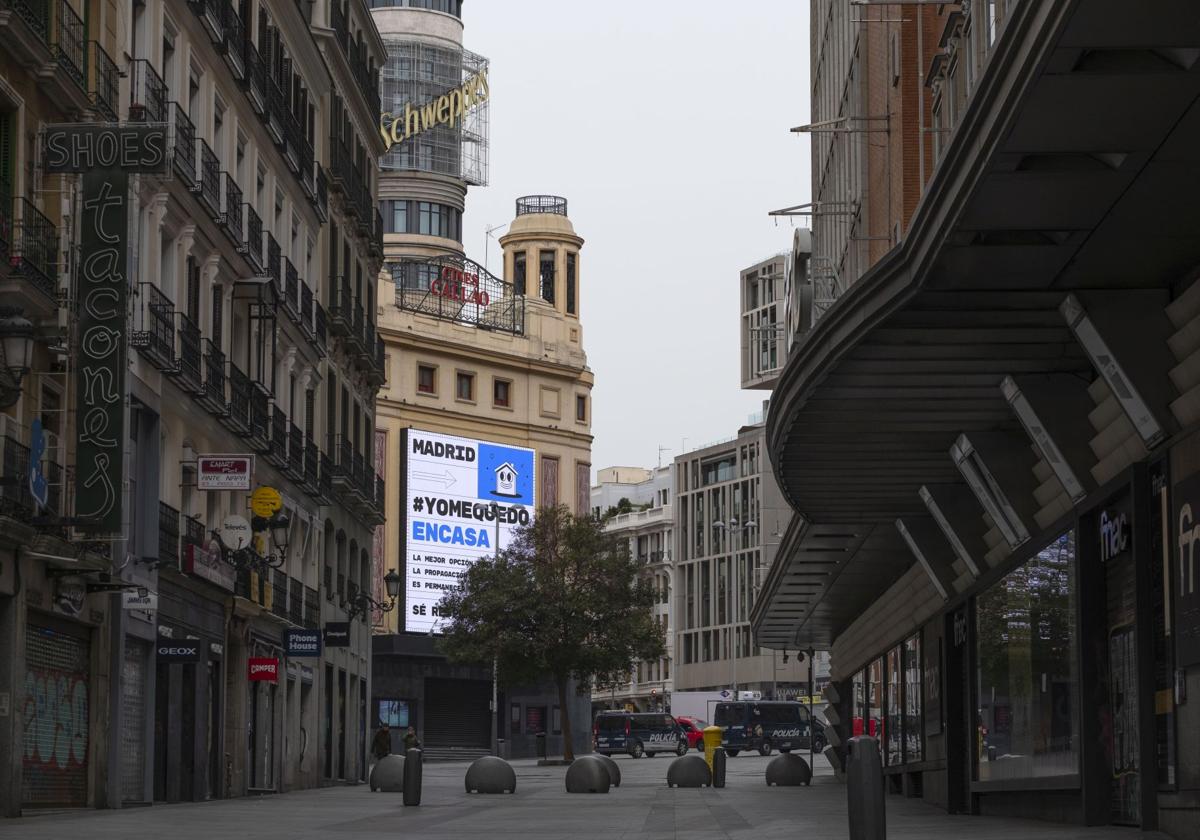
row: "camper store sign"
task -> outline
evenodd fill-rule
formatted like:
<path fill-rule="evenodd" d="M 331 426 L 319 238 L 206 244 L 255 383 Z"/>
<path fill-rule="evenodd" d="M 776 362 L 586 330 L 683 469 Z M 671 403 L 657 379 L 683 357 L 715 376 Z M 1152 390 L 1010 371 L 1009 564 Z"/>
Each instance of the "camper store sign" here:
<path fill-rule="evenodd" d="M 127 326 L 129 215 L 129 174 L 163 172 L 167 163 L 167 127 L 161 124 L 136 125 L 58 125 L 47 127 L 43 136 L 45 169 L 54 173 L 82 173 L 82 207 L 78 272 L 78 313 L 74 341 L 78 367 L 75 511 L 84 528 L 107 533 L 120 532 L 122 523 L 123 452 L 126 435 L 125 417 Z"/>

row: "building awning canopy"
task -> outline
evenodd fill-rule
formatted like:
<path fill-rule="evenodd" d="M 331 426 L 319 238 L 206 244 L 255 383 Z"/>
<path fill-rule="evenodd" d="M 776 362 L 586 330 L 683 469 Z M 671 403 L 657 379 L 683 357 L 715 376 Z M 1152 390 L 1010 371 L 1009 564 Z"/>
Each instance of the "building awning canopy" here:
<path fill-rule="evenodd" d="M 949 451 L 962 433 L 1025 433 L 1000 387 L 1006 377 L 1094 378 L 1093 366 L 1059 307 L 1074 292 L 1111 322 L 1123 316 L 1153 344 L 1159 329 L 1138 314 L 1161 307 L 1200 263 L 1200 16 L 1187 0 L 1155 4 L 1154 11 L 1114 0 L 1017 4 L 901 244 L 854 284 L 795 348 L 780 378 L 768 421 L 768 446 L 782 491 L 802 519 L 789 550 L 780 552 L 751 617 L 760 645 L 823 649 L 916 561 L 895 527 L 896 518 L 929 514 L 918 492 L 923 485 L 960 485 L 961 477 Z M 820 542 L 834 532 L 845 542 L 835 565 L 817 561 Z M 825 573 L 822 587 L 802 587 L 817 571 Z"/>

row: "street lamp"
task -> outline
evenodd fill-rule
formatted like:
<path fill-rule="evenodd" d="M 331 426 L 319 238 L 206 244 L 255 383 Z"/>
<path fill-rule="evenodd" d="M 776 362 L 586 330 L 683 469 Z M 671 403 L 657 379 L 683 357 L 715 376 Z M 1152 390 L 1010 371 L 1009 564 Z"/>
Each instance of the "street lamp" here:
<path fill-rule="evenodd" d="M 401 584 L 401 578 L 393 568 L 384 577 L 385 588 L 390 601 L 385 604 L 374 599 L 364 591 L 360 591 L 347 600 L 347 616 L 349 621 L 353 621 L 357 615 L 364 615 L 371 609 L 386 613 L 392 611 L 395 607 Z"/>
<path fill-rule="evenodd" d="M 3 355 L 3 365 L 0 369 L 0 407 L 6 408 L 16 404 L 22 393 L 21 384 L 24 377 L 31 369 L 34 337 L 34 328 L 31 322 L 23 317 L 23 309 L 12 307 L 0 307 L 0 351 Z"/>
<path fill-rule="evenodd" d="M 224 543 L 220 532 L 215 529 L 211 532 L 221 553 L 222 560 L 240 571 L 255 571 L 261 573 L 271 569 L 278 569 L 286 564 L 290 530 L 290 518 L 281 511 L 268 518 L 252 517 L 252 529 L 255 533 L 270 532 L 275 551 L 262 556 L 252 545 L 241 547 L 231 548 Z"/>

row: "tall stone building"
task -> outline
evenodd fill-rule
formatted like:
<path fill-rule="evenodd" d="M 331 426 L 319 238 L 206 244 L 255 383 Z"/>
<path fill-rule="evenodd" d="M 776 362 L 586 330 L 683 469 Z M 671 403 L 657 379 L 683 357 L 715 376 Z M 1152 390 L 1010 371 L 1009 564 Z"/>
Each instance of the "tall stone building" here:
<path fill-rule="evenodd" d="M 386 263 L 378 288 L 380 331 L 386 347 L 386 380 L 378 401 L 377 456 L 386 471 L 388 523 L 377 530 L 375 596 L 383 601 L 382 569 L 395 570 L 407 582 L 397 610 L 374 615 L 375 689 L 371 704 L 375 722 L 415 726 L 432 755 L 471 756 L 502 747 L 511 755 L 533 755 L 536 735 L 545 732 L 550 750 L 562 749 L 557 693 L 540 686 L 506 686 L 495 696 L 491 667 L 450 664 L 435 651 L 437 591 L 452 584 L 466 562 L 489 553 L 508 536 L 496 520 L 515 511 L 563 503 L 583 515 L 589 507 L 592 375 L 583 349 L 580 253 L 583 245 L 567 214 L 567 200 L 553 195 L 517 198 L 515 217 L 502 237 L 503 264 L 493 272 L 465 255 L 461 219 L 468 187 L 486 184 L 490 88 L 487 59 L 464 49 L 460 3 L 397 4 L 372 9 L 389 54 L 382 71 L 382 133 L 388 146 L 380 189 Z M 499 449 L 530 459 L 526 503 L 517 507 L 475 485 L 479 452 Z M 468 481 L 451 460 L 429 469 L 411 466 L 426 440 L 467 446 L 472 460 Z M 576 750 L 586 745 L 588 701 L 571 692 Z M 469 505 L 432 523 L 425 502 L 435 495 Z M 445 552 L 423 553 L 439 534 L 446 536 Z M 467 529 L 472 545 L 453 544 L 454 528 Z"/>
<path fill-rule="evenodd" d="M 227 797 L 363 778 L 370 647 L 362 593 L 369 591 L 372 527 L 383 518 L 373 459 L 374 395 L 384 372 L 372 294 L 382 258 L 382 225 L 377 213 L 377 76 L 384 50 L 364 2 L 195 2 L 147 0 L 126 8 L 108 3 L 15 4 L 0 11 L 0 223 L 3 305 L 20 308 L 32 327 L 33 359 L 19 382 L 2 382 L 3 480 L 0 484 L 0 697 L 0 807 L 7 816 L 42 807 L 123 805 Z M 131 139 L 138 154 L 112 159 L 104 151 L 117 136 Z"/>

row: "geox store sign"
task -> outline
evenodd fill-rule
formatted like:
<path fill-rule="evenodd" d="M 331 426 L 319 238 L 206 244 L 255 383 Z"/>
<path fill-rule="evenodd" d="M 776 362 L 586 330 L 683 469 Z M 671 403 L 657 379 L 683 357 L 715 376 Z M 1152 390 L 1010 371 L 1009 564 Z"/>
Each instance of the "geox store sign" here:
<path fill-rule="evenodd" d="M 380 131 L 387 149 L 437 125 L 448 125 L 452 127 L 464 118 L 471 108 L 488 100 L 490 94 L 486 69 L 468 78 L 460 87 L 414 108 L 413 103 L 406 103 L 403 114 L 382 113 Z"/>

